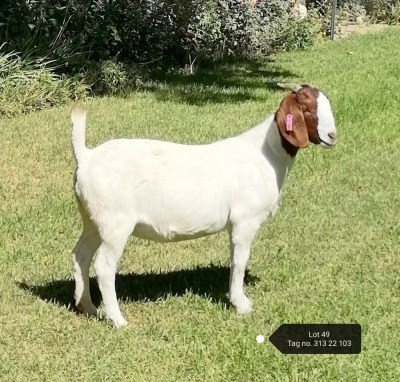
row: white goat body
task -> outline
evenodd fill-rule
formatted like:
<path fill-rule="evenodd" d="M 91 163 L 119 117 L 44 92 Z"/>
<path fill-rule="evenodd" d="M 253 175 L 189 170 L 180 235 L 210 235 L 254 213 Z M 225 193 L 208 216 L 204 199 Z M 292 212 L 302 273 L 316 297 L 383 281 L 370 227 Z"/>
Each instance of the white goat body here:
<path fill-rule="evenodd" d="M 281 172 L 285 169 L 275 169 L 244 135 L 206 145 L 187 145 L 151 140 L 133 140 L 121 139 L 109 141 L 93 150 L 89 150 L 77 170 L 77 181 L 75 189 L 80 200 L 87 200 L 87 208 L 92 219 L 97 222 L 101 234 L 105 236 L 109 234 L 109 225 L 114 226 L 114 219 L 122 218 L 123 222 L 135 236 L 158 241 L 175 241 L 189 239 L 215 233 L 228 227 L 231 222 L 250 218 L 262 221 L 274 208 L 279 197 L 279 188 L 276 171 Z"/>
<path fill-rule="evenodd" d="M 120 312 L 115 292 L 115 275 L 117 264 L 130 234 L 141 238 L 164 242 L 192 239 L 211 234 L 227 229 L 230 235 L 231 251 L 230 300 L 239 313 L 250 313 L 252 304 L 244 293 L 243 278 L 249 255 L 251 242 L 260 225 L 276 211 L 283 182 L 295 159 L 284 146 L 282 135 L 274 114 L 259 125 L 235 137 L 203 145 L 186 145 L 152 140 L 134 139 L 119 139 L 109 141 L 92 150 L 85 147 L 84 138 L 86 115 L 81 109 L 75 108 L 72 113 L 74 151 L 78 166 L 76 174 L 75 190 L 84 226 L 83 232 L 73 252 L 74 272 L 76 283 L 75 297 L 78 308 L 85 314 L 96 314 L 97 310 L 91 302 L 88 279 L 90 262 L 96 250 L 100 247 L 95 263 L 95 268 L 104 302 L 107 317 L 118 327 L 127 324 Z M 334 126 L 328 126 L 332 133 Z M 317 133 L 324 133 L 323 127 Z"/>

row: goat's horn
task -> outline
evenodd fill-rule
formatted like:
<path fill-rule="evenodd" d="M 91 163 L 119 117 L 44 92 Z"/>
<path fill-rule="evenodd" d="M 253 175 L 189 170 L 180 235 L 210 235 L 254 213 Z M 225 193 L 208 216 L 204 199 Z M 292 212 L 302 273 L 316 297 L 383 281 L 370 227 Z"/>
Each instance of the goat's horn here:
<path fill-rule="evenodd" d="M 278 86 L 284 89 L 288 89 L 294 91 L 292 92 L 296 92 L 298 91 L 302 88 L 301 85 L 299 85 L 295 83 L 277 83 L 277 87 Z"/>

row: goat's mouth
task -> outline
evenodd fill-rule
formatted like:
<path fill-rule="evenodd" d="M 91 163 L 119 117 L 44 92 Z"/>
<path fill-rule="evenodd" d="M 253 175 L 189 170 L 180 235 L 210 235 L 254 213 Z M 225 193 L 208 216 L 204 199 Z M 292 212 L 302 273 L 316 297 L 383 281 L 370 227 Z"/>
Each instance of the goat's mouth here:
<path fill-rule="evenodd" d="M 336 142 L 332 143 L 329 143 L 325 141 L 320 138 L 318 139 L 320 139 L 320 143 L 321 143 L 329 147 L 332 147 L 336 145 Z"/>
<path fill-rule="evenodd" d="M 336 144 L 336 140 L 333 142 L 328 142 L 322 139 L 321 139 L 319 135 L 317 135 L 318 143 L 321 147 L 328 148 L 334 147 Z"/>

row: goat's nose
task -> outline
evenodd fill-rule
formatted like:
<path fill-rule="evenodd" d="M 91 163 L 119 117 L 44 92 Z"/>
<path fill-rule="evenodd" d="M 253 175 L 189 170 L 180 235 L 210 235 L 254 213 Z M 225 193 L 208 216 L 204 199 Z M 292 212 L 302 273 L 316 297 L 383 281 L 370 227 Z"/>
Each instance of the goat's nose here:
<path fill-rule="evenodd" d="M 333 139 L 331 140 L 336 140 L 336 133 L 335 132 L 332 132 L 328 133 L 329 138 Z"/>

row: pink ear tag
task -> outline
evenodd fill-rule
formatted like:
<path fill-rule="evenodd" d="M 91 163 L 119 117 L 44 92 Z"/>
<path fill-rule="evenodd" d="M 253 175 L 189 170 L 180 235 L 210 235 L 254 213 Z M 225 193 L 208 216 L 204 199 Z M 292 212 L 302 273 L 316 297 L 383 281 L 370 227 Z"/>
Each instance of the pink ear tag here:
<path fill-rule="evenodd" d="M 286 119 L 286 132 L 292 132 L 293 130 L 292 120 L 292 116 L 291 114 L 287 114 Z"/>

